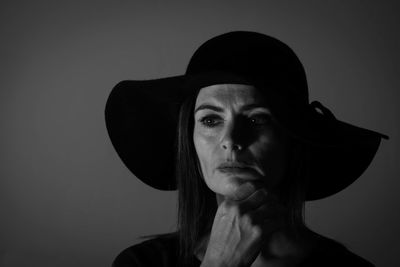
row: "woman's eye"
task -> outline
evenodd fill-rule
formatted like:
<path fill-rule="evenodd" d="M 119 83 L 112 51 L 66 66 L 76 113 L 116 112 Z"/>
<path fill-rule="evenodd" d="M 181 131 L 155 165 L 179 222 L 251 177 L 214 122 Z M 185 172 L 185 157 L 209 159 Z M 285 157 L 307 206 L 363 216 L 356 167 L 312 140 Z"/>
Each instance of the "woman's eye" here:
<path fill-rule="evenodd" d="M 215 127 L 222 123 L 223 119 L 222 118 L 218 116 L 213 115 L 211 116 L 206 116 L 198 120 L 201 124 L 202 125 L 209 128 Z M 250 116 L 248 120 L 250 124 L 257 126 L 263 126 L 269 124 L 271 120 L 270 116 L 266 115 L 257 115 L 253 116 Z"/>
<path fill-rule="evenodd" d="M 221 119 L 217 116 L 208 116 L 201 118 L 199 121 L 203 126 L 208 127 L 214 127 L 218 125 L 221 121 Z"/>
<path fill-rule="evenodd" d="M 249 118 L 251 123 L 252 124 L 259 125 L 259 126 L 268 124 L 272 121 L 271 120 L 270 116 L 266 115 L 257 115 Z"/>

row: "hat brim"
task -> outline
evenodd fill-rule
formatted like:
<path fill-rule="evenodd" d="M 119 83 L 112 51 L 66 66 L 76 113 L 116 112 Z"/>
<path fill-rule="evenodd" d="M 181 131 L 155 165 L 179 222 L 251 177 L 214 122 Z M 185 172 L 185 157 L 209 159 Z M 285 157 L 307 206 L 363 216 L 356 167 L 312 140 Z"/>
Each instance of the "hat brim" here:
<path fill-rule="evenodd" d="M 135 176 L 148 185 L 159 190 L 177 190 L 176 181 L 174 175 L 175 161 L 175 140 L 179 108 L 186 94 L 184 88 L 188 81 L 188 75 L 181 75 L 172 77 L 150 80 L 142 80 L 138 81 L 130 80 L 120 82 L 112 90 L 107 101 L 105 111 L 106 126 L 112 143 L 122 161 Z M 319 112 L 315 109 L 310 109 L 306 121 L 283 122 L 288 130 L 295 137 L 309 145 L 311 161 L 310 179 L 307 187 L 306 200 L 315 200 L 327 197 L 341 191 L 355 181 L 368 167 L 376 153 L 382 138 L 389 138 L 382 134 L 346 123 Z M 200 86 L 206 86 L 205 82 Z"/>

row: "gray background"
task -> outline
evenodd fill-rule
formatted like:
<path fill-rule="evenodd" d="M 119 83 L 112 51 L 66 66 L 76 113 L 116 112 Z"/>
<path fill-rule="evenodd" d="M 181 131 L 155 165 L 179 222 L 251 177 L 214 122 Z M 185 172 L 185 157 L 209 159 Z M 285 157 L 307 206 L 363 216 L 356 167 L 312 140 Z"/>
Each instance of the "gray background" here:
<path fill-rule="evenodd" d="M 2 1 L 0 11 L 0 124 L 0 266 L 110 266 L 113 259 L 121 250 L 139 241 L 138 236 L 175 230 L 176 192 L 159 192 L 148 187 L 133 177 L 118 158 L 107 136 L 103 115 L 105 102 L 112 86 L 122 79 L 148 79 L 182 74 L 191 55 L 202 42 L 216 35 L 232 30 L 251 30 L 266 33 L 281 39 L 294 49 L 304 64 L 308 75 L 311 100 L 317 99 L 333 111 L 339 119 L 388 134 L 392 139 L 383 142 L 373 162 L 361 178 L 347 189 L 327 199 L 306 204 L 307 225 L 320 233 L 341 241 L 355 252 L 380 266 L 399 266 L 399 176 L 399 86 L 399 5 L 393 1 L 241 1 L 125 1 Z"/>

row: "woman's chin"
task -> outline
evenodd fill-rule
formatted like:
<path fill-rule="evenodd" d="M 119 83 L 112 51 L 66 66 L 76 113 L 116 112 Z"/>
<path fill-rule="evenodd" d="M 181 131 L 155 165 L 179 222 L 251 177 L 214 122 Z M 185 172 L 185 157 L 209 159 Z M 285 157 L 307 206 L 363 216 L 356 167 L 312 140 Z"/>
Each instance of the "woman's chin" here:
<path fill-rule="evenodd" d="M 221 178 L 232 183 L 240 185 L 241 184 L 246 182 L 257 181 L 262 181 L 263 179 L 262 180 L 263 177 L 257 173 L 253 172 L 247 172 L 233 173 L 227 172 L 229 173 L 221 173 L 219 174 L 220 178 L 221 180 Z"/>
<path fill-rule="evenodd" d="M 252 176 L 236 175 L 231 175 L 223 177 L 219 178 L 223 181 L 223 185 L 219 188 L 223 190 L 217 190 L 220 192 L 215 192 L 222 195 L 226 197 L 230 197 L 233 198 L 236 194 L 236 192 L 238 189 L 243 183 L 255 181 L 260 181 L 259 177 Z"/>

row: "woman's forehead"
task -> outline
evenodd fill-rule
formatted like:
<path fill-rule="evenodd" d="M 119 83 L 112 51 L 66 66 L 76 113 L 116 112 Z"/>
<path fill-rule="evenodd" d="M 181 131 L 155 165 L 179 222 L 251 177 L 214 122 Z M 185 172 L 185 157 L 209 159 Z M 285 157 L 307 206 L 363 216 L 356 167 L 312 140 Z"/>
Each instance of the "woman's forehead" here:
<path fill-rule="evenodd" d="M 202 88 L 199 92 L 196 101 L 196 107 L 204 103 L 217 104 L 225 106 L 226 105 L 245 105 L 254 104 L 265 105 L 264 98 L 257 88 L 252 85 L 240 84 L 217 84 Z"/>

